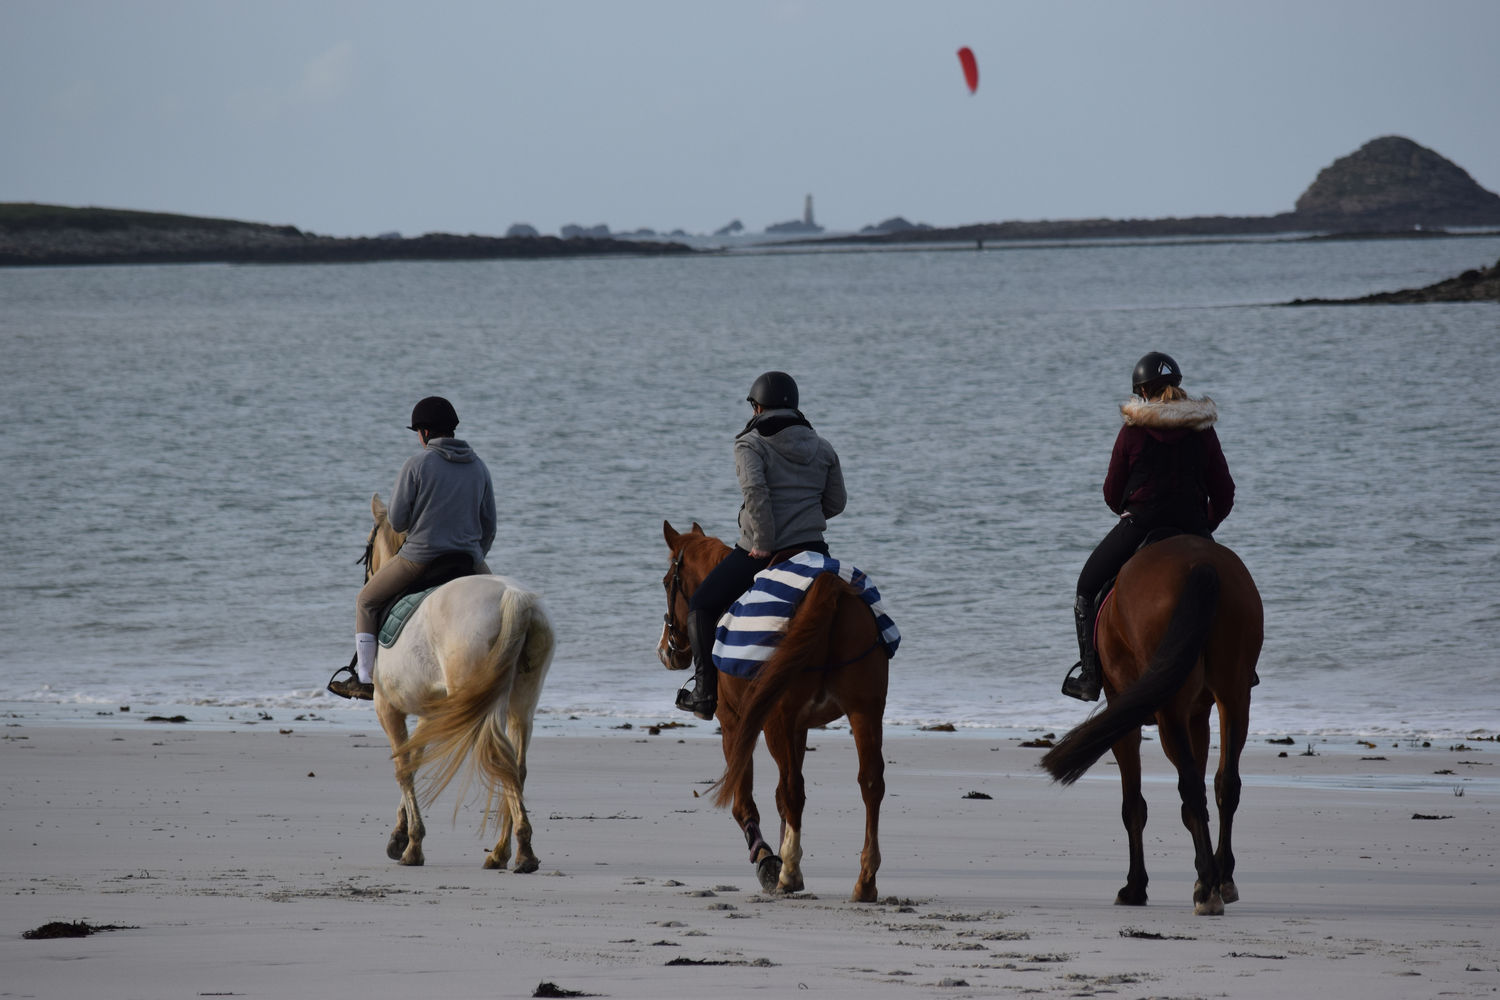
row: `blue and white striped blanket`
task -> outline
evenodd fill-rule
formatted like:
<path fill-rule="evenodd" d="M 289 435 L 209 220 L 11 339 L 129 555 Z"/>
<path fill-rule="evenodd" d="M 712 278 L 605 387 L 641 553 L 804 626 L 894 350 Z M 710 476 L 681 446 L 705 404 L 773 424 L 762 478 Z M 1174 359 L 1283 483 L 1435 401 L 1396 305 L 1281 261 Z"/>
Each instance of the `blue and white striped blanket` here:
<path fill-rule="evenodd" d="M 712 656 L 720 671 L 741 677 L 752 676 L 773 653 L 805 593 L 817 576 L 827 572 L 834 573 L 856 588 L 875 616 L 878 630 L 888 656 L 894 656 L 900 642 L 900 632 L 885 612 L 876 586 L 857 568 L 816 552 L 805 551 L 757 573 L 750 588 L 718 622 Z"/>

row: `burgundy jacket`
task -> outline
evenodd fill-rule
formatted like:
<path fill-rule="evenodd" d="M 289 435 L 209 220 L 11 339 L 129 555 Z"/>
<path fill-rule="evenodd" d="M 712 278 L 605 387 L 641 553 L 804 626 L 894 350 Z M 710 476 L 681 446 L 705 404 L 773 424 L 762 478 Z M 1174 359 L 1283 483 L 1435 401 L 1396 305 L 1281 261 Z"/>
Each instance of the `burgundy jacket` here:
<path fill-rule="evenodd" d="M 1218 412 L 1211 399 L 1204 399 L 1153 403 L 1134 398 L 1120 407 L 1125 423 L 1117 435 L 1103 489 L 1105 501 L 1114 513 L 1147 513 L 1165 508 L 1195 507 L 1201 502 L 1206 503 L 1206 527 L 1212 531 L 1228 516 L 1233 506 L 1235 488 L 1214 427 Z M 1176 482 L 1162 482 L 1162 477 L 1175 468 Z M 1162 493 L 1173 489 L 1190 495 L 1167 496 Z M 1166 448 L 1174 449 L 1176 455 L 1166 458 Z M 1201 488 L 1202 498 L 1191 496 Z"/>

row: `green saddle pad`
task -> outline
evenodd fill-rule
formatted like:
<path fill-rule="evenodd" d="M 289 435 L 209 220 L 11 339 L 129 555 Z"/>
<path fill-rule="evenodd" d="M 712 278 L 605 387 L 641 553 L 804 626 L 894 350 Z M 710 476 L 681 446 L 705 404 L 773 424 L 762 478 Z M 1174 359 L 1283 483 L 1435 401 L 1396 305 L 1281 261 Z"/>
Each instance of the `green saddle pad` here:
<path fill-rule="evenodd" d="M 434 587 L 426 590 L 409 594 L 399 599 L 392 607 L 381 626 L 378 637 L 379 644 L 384 648 L 391 648 L 399 637 L 405 625 L 424 599 L 438 588 Z"/>

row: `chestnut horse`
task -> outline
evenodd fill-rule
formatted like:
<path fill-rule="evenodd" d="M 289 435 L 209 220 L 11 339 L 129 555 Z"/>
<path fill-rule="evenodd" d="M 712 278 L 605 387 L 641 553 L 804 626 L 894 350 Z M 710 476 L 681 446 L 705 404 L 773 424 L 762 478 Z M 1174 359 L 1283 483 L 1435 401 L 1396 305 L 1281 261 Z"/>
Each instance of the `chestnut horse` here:
<path fill-rule="evenodd" d="M 803 890 L 801 828 L 806 798 L 803 771 L 808 730 L 847 715 L 858 755 L 858 780 L 865 807 L 865 838 L 852 900 L 871 903 L 877 899 L 876 873 L 881 862 L 878 841 L 879 810 L 885 791 L 882 724 L 888 683 L 888 657 L 871 611 L 854 589 L 834 573 L 824 573 L 813 581 L 775 652 L 751 679 L 720 673 L 717 712 L 727 768 L 717 784 L 716 806 L 728 806 L 744 835 L 764 891 L 790 893 Z M 680 533 L 664 521 L 664 537 L 672 556 L 664 582 L 669 604 L 657 655 L 668 669 L 681 670 L 692 665 L 685 624 L 690 595 L 730 549 L 695 523 L 689 533 Z M 783 823 L 779 857 L 763 840 L 753 794 L 753 755 L 761 731 L 780 773 L 775 802 Z"/>
<path fill-rule="evenodd" d="M 1040 762 L 1056 780 L 1068 785 L 1075 781 L 1107 750 L 1113 750 L 1123 785 L 1122 817 L 1128 833 L 1130 862 L 1127 882 L 1116 898 L 1117 905 L 1145 905 L 1147 883 L 1142 838 L 1148 808 L 1141 792 L 1140 727 L 1154 718 L 1163 750 L 1176 769 L 1184 823 L 1194 842 L 1197 876 L 1193 894 L 1195 914 L 1223 914 L 1224 904 L 1238 900 L 1230 835 L 1241 792 L 1239 758 L 1247 738 L 1251 689 L 1263 637 L 1262 601 L 1248 570 L 1234 552 L 1202 536 L 1183 534 L 1144 547 L 1123 566 L 1113 593 L 1098 615 L 1097 644 L 1108 706 L 1068 733 Z M 1217 853 L 1211 838 L 1204 782 L 1209 753 L 1209 710 L 1216 705 L 1220 721 L 1220 755 L 1214 786 L 1220 825 Z"/>
<path fill-rule="evenodd" d="M 458 578 L 440 586 L 417 607 L 392 647 L 379 650 L 374 671 L 374 708 L 391 745 L 402 803 L 386 849 L 388 856 L 404 865 L 422 865 L 425 830 L 413 781 L 424 762 L 435 765 L 424 790 L 423 804 L 429 805 L 469 761 L 470 771 L 462 785 L 477 771 L 487 792 L 483 824 L 487 830 L 498 818 L 499 838 L 483 864 L 486 869 L 504 868 L 509 860 L 512 832 L 516 838 L 515 872 L 535 872 L 540 865 L 531 845 L 532 830 L 522 798 L 534 714 L 554 650 L 554 633 L 537 596 L 500 575 L 476 575 Z M 405 537 L 392 528 L 379 495 L 372 497 L 373 527 L 367 543 L 366 579 L 398 551 Z M 420 717 L 415 731 L 408 735 L 407 715 Z"/>

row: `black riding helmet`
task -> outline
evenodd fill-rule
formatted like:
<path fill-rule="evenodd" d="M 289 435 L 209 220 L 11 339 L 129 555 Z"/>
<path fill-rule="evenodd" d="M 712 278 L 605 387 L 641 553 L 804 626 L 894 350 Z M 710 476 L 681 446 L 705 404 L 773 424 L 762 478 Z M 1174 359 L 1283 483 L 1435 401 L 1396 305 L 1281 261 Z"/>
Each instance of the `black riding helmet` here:
<path fill-rule="evenodd" d="M 747 401 L 758 404 L 767 410 L 776 409 L 797 409 L 799 404 L 799 396 L 797 384 L 790 374 L 778 371 L 771 371 L 762 374 L 754 381 L 747 396 Z"/>
<path fill-rule="evenodd" d="M 1135 367 L 1132 378 L 1132 392 L 1146 399 L 1149 390 L 1166 385 L 1176 386 L 1180 384 L 1182 376 L 1180 368 L 1169 355 L 1159 352 L 1151 352 L 1142 357 Z"/>
<path fill-rule="evenodd" d="M 420 400 L 413 408 L 409 430 L 417 431 L 446 432 L 450 433 L 456 429 L 459 419 L 454 406 L 446 399 L 439 396 L 429 396 Z"/>

